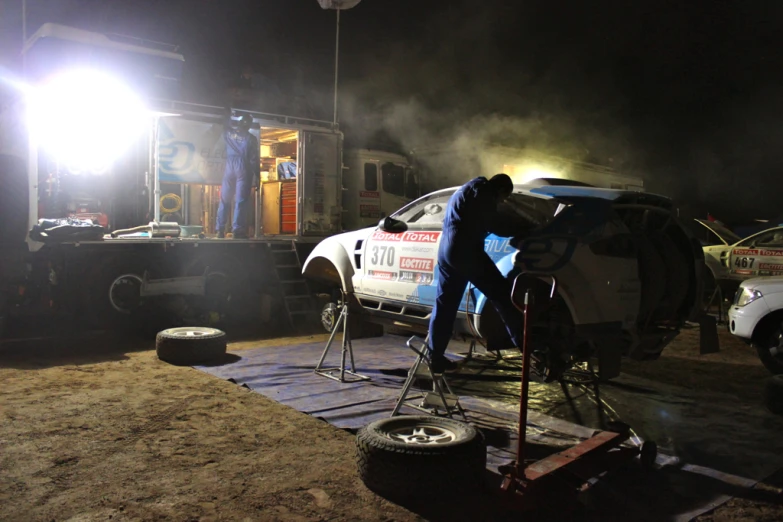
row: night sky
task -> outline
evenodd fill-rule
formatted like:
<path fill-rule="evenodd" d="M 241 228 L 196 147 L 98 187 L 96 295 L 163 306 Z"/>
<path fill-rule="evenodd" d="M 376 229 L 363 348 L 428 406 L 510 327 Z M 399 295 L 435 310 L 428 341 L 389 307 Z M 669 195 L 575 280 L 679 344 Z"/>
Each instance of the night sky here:
<path fill-rule="evenodd" d="M 783 48 L 779 38 L 783 9 L 781 2 L 676 1 L 590 2 L 519 1 L 365 0 L 341 14 L 341 123 L 349 144 L 405 149 L 463 132 L 605 165 L 645 176 L 648 189 L 675 197 L 679 202 L 732 220 L 782 215 L 780 153 L 783 142 Z M 276 101 L 289 97 L 288 105 L 312 117 L 331 119 L 335 11 L 324 11 L 313 0 L 28 0 L 28 33 L 47 20 L 91 30 L 127 34 L 178 44 L 186 59 L 185 96 L 192 101 L 217 104 L 244 66 L 252 66 Z M 21 33 L 21 0 L 2 0 L 0 15 L 0 58 L 7 69 L 17 70 Z M 271 101 L 267 111 L 280 109 Z"/>

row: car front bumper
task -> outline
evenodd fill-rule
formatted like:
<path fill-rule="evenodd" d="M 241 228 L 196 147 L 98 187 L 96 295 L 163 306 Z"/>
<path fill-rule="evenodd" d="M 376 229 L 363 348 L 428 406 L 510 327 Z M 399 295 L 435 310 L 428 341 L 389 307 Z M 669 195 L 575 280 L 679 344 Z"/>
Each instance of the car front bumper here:
<path fill-rule="evenodd" d="M 755 328 L 761 319 L 769 313 L 770 309 L 763 297 L 760 298 L 744 306 L 740 307 L 736 305 L 731 306 L 728 313 L 729 319 L 729 331 L 734 335 L 746 339 L 751 339 Z"/>

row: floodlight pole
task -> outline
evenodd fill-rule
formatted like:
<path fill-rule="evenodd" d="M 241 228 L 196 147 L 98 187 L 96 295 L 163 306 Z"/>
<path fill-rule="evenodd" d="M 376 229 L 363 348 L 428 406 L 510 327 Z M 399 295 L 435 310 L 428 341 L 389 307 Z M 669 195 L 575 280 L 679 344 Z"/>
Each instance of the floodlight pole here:
<path fill-rule="evenodd" d="M 25 46 L 27 42 L 27 0 L 22 0 L 22 75 L 26 80 L 26 57 Z"/>
<path fill-rule="evenodd" d="M 334 100 L 333 123 L 336 127 L 337 123 L 337 115 L 338 107 L 337 109 L 338 95 L 338 73 L 339 51 L 339 39 L 340 17 L 340 13 L 341 9 L 337 8 L 336 11 L 336 29 L 335 52 L 335 60 L 334 83 Z"/>

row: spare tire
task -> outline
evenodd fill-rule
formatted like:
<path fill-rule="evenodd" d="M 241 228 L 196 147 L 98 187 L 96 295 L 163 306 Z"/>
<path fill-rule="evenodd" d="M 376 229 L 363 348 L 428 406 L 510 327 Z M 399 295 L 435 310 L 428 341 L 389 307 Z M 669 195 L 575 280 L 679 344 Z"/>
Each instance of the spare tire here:
<path fill-rule="evenodd" d="M 399 416 L 375 421 L 359 430 L 356 441 L 357 447 L 357 461 L 360 477 L 367 487 L 380 494 L 392 499 L 451 498 L 456 494 L 468 491 L 480 485 L 486 466 L 486 444 L 482 433 L 469 424 L 455 420 L 430 416 Z"/>
<path fill-rule="evenodd" d="M 179 327 L 164 330 L 158 333 L 156 339 L 156 352 L 159 359 L 176 365 L 192 365 L 214 361 L 224 357 L 226 353 L 226 334 L 221 330 L 205 327 Z"/>
<path fill-rule="evenodd" d="M 764 392 L 764 399 L 765 405 L 769 411 L 778 415 L 783 415 L 783 375 L 775 375 L 767 379 Z"/>

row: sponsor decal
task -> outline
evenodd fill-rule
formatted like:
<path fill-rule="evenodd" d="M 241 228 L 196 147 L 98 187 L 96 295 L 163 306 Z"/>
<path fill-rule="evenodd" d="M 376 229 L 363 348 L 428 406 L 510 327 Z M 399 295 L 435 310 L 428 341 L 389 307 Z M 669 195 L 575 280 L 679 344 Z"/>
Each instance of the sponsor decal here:
<path fill-rule="evenodd" d="M 442 232 L 414 232 L 408 231 L 403 234 L 402 241 L 407 242 L 436 243 L 441 233 Z"/>
<path fill-rule="evenodd" d="M 373 270 L 368 270 L 368 276 L 372 278 L 390 281 L 397 280 L 397 272 L 392 272 Z"/>
<path fill-rule="evenodd" d="M 436 249 L 432 246 L 416 246 L 404 245 L 400 247 L 402 252 L 413 253 L 424 253 L 431 254 L 436 252 Z"/>
<path fill-rule="evenodd" d="M 407 295 L 406 297 L 405 295 L 405 300 L 410 303 L 419 303 L 420 301 L 420 299 L 418 295 Z"/>
<path fill-rule="evenodd" d="M 423 232 L 409 231 L 399 234 L 391 233 L 380 230 L 376 230 L 371 237 L 372 240 L 379 241 L 409 242 L 416 243 L 437 243 L 439 237 L 442 232 Z"/>
<path fill-rule="evenodd" d="M 370 239 L 376 241 L 399 242 L 401 239 L 403 234 L 399 234 L 391 233 L 380 230 L 376 230 L 373 234 Z"/>
<path fill-rule="evenodd" d="M 433 281 L 433 273 L 428 273 L 409 271 L 405 271 L 401 270 L 400 272 L 399 281 L 402 282 L 414 283 L 420 285 L 431 285 Z"/>
<path fill-rule="evenodd" d="M 750 270 L 735 270 L 734 273 L 740 275 L 750 275 L 754 273 L 754 271 Z"/>
<path fill-rule="evenodd" d="M 383 290 L 379 290 L 376 294 L 382 297 L 387 295 L 387 292 Z"/>
<path fill-rule="evenodd" d="M 404 298 L 408 297 L 403 294 L 395 292 L 389 292 L 388 295 L 393 298 L 406 299 Z"/>
<path fill-rule="evenodd" d="M 379 198 L 380 196 L 379 192 L 375 191 L 360 191 L 360 197 L 365 198 Z"/>
<path fill-rule="evenodd" d="M 507 239 L 489 239 L 485 240 L 485 251 L 490 254 L 495 253 L 509 254 L 514 252 L 516 250 L 510 246 L 508 237 Z"/>
<path fill-rule="evenodd" d="M 404 257 L 400 257 L 400 270 L 409 270 L 424 271 L 433 272 L 433 259 L 422 258 Z"/>
<path fill-rule="evenodd" d="M 735 249 L 731 252 L 735 255 L 742 256 L 753 256 L 776 257 L 783 257 L 783 250 L 774 250 L 752 249 Z"/>
<path fill-rule="evenodd" d="M 360 213 L 360 217 L 380 218 L 380 206 L 375 204 L 359 204 Z"/>
<path fill-rule="evenodd" d="M 762 270 L 779 270 L 777 271 L 783 270 L 783 266 L 782 264 L 760 263 L 759 262 L 758 268 Z"/>

